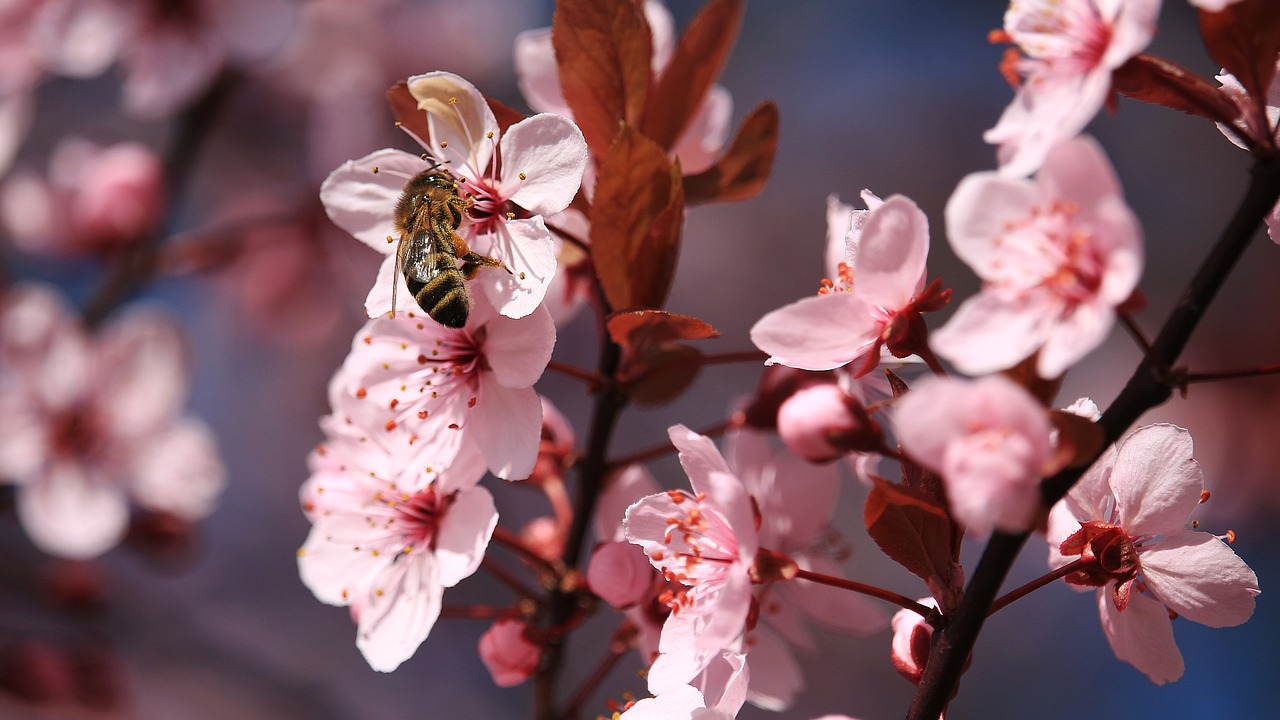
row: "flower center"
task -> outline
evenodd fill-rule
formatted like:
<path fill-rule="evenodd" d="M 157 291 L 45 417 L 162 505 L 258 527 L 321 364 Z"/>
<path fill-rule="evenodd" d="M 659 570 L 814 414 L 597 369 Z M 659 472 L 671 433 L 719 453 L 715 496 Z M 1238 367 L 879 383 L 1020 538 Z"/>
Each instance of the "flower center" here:
<path fill-rule="evenodd" d="M 693 495 L 685 491 L 673 490 L 666 493 L 675 505 L 675 513 L 666 518 L 667 527 L 664 533 L 664 541 L 670 551 L 670 555 L 654 555 L 653 560 L 661 565 L 663 577 L 670 583 L 676 583 L 691 589 L 685 590 L 674 588 L 663 594 L 662 599 L 675 611 L 692 606 L 701 598 L 719 589 L 725 580 L 725 574 L 738 559 L 736 536 L 725 520 L 715 508 L 706 506 L 706 494 Z"/>
<path fill-rule="evenodd" d="M 998 282 L 1014 292 L 1023 293 L 1036 290 L 1047 291 L 1070 308 L 1095 296 L 1102 283 L 1103 265 L 1093 245 L 1091 232 L 1076 221 L 1077 205 L 1069 202 L 1056 202 L 1047 207 L 1036 208 L 1025 218 L 1009 222 L 995 243 L 1012 258 L 1004 262 L 1003 278 Z"/>
<path fill-rule="evenodd" d="M 437 529 L 442 518 L 454 500 L 456 493 L 440 497 L 433 485 L 412 495 L 402 495 L 394 499 L 378 498 L 395 512 L 390 522 L 403 544 L 400 552 L 407 555 L 412 553 L 433 550 Z"/>

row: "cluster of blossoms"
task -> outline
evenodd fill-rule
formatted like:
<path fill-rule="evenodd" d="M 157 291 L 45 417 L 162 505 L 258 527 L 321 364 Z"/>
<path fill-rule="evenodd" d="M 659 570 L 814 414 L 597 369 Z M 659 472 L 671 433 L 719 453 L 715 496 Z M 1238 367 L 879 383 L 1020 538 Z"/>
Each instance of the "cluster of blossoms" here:
<path fill-rule="evenodd" d="M 613 32 L 630 32 L 605 70 L 595 58 L 567 76 L 584 37 L 599 30 L 598 7 L 564 2 L 557 27 L 590 31 L 566 39 L 554 29 L 524 33 L 516 43 L 517 69 L 534 117 L 492 107 L 468 81 L 444 71 L 414 76 L 390 94 L 402 128 L 422 147 L 419 156 L 388 148 L 342 164 L 323 184 L 320 195 L 333 222 L 386 257 L 364 305 L 369 318 L 329 387 L 331 414 L 320 423 L 327 438 L 312 455 L 301 502 L 314 527 L 298 555 L 302 579 L 322 602 L 349 607 L 358 627 L 357 646 L 374 670 L 392 671 L 414 653 L 441 614 L 443 591 L 479 570 L 500 522 L 491 496 L 479 483 L 486 472 L 510 481 L 535 476 L 557 513 L 505 537 L 537 568 L 547 599 L 519 589 L 525 609 L 499 613 L 479 652 L 499 685 L 554 678 L 561 639 L 602 600 L 626 616 L 613 644 L 642 653 L 650 695 L 617 708 L 619 718 L 732 719 L 746 702 L 777 712 L 791 707 L 806 683 L 796 654 L 815 647 L 810 624 L 849 634 L 870 634 L 891 623 L 863 594 L 898 604 L 890 653 L 896 668 L 913 683 L 925 684 L 932 634 L 966 602 L 960 542 L 1047 528 L 1052 580 L 1098 589 L 1103 628 L 1116 654 L 1161 684 L 1183 674 L 1168 613 L 1216 627 L 1240 624 L 1252 615 L 1258 579 L 1222 538 L 1185 528 L 1204 487 L 1187 431 L 1166 424 L 1139 428 L 1105 450 L 1098 410 L 1086 400 L 1062 412 L 1048 409 L 1061 376 L 1100 346 L 1136 301 L 1144 254 L 1142 229 L 1100 144 L 1082 133 L 1154 35 L 1159 2 L 1013 2 L 1001 38 L 1017 45 L 1006 68 L 1019 85 L 1015 99 L 985 138 L 997 146 L 998 168 L 964 177 L 945 206 L 945 230 L 952 249 L 984 282 L 932 335 L 924 317 L 949 305 L 952 292 L 927 274 L 931 230 L 925 212 L 907 196 L 863 193 L 864 210 L 829 199 L 827 270 L 815 294 L 764 315 L 749 334 L 769 364 L 805 372 L 758 395 L 726 425 L 724 454 L 710 437 L 674 424 L 668 434 L 691 489 L 663 491 L 641 465 L 604 458 L 610 426 L 627 401 L 665 400 L 702 355 L 680 342 L 715 336 L 706 323 L 660 310 L 672 271 L 644 256 L 674 250 L 686 192 L 733 196 L 729 171 L 750 163 L 716 160 L 727 133 L 728 95 L 704 72 L 697 83 L 671 73 L 715 33 L 698 25 L 674 45 L 670 17 L 657 2 L 606 5 Z M 573 438 L 533 389 L 550 360 L 560 314 L 547 309 L 572 252 L 582 253 L 611 352 L 589 382 L 600 398 L 583 472 L 587 503 L 570 509 L 560 473 L 576 460 Z M 445 172 L 458 183 L 458 239 L 448 239 L 466 268 L 464 248 L 493 259 L 470 281 L 465 327 L 447 328 L 416 307 L 397 248 L 412 231 L 394 213 L 410 199 L 405 185 L 425 172 Z M 930 595 L 919 600 L 842 578 L 849 549 L 833 523 L 842 467 L 848 465 L 868 487 L 867 530 L 884 551 L 923 581 Z M 1225 76 L 1221 100 L 1234 91 L 1241 110 L 1223 129 L 1247 149 L 1275 141 L 1275 114 L 1261 136 L 1247 132 L 1257 98 Z M 675 130 L 653 119 L 651 87 L 689 101 Z M 1097 461 L 1053 510 L 1046 477 Z M 614 70 L 621 99 L 584 90 L 583 77 Z M 587 522 L 594 525 L 596 543 L 583 582 L 575 565 Z M 634 218 L 602 201 L 640 198 Z M 880 477 L 881 463 L 897 462 L 902 481 Z M 1198 2 L 1208 12 L 1232 3 Z"/>

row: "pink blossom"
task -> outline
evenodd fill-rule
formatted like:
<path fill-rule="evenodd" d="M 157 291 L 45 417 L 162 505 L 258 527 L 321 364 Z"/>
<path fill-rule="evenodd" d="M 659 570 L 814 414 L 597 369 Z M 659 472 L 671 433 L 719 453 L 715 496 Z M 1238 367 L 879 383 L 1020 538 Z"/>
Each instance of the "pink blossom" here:
<path fill-rule="evenodd" d="M 759 513 L 759 545 L 792 558 L 802 569 L 839 577 L 851 548 L 831 526 L 840 484 L 839 472 L 835 465 L 814 465 L 789 452 L 776 450 L 767 433 L 743 429 L 726 436 L 726 451 L 730 465 L 754 499 Z M 748 700 L 754 705 L 774 712 L 788 709 L 804 686 L 804 675 L 794 651 L 811 652 L 818 648 L 809 625 L 844 634 L 865 635 L 883 628 L 888 620 L 884 612 L 863 596 L 815 583 L 799 581 L 766 583 L 756 587 L 759 622 L 747 634 L 744 645 L 756 670 Z"/>
<path fill-rule="evenodd" d="M 912 610 L 903 609 L 896 612 L 891 621 L 893 633 L 891 648 L 891 657 L 895 669 L 912 683 L 918 685 L 929 657 L 933 627 L 927 623 L 925 618 Z M 937 602 L 932 596 L 917 600 L 921 604 L 931 608 L 937 608 Z"/>
<path fill-rule="evenodd" d="M 60 298 L 40 286 L 11 289 L 0 310 L 0 481 L 16 485 L 18 517 L 29 536 L 45 552 L 69 558 L 90 558 L 105 552 L 121 540 L 128 524 L 130 502 L 191 521 L 211 513 L 226 476 L 210 431 L 202 422 L 179 413 L 187 392 L 187 359 L 181 332 L 172 320 L 154 310 L 133 310 L 102 331 L 98 337 L 89 336 Z"/>
<path fill-rule="evenodd" d="M 451 436 L 465 435 L 463 442 L 476 445 L 493 473 L 504 479 L 528 478 L 537 459 L 542 429 L 542 404 L 533 386 L 549 362 L 555 339 L 554 325 L 543 307 L 518 320 L 498 315 L 483 297 L 478 298 L 465 328 L 452 329 L 411 312 L 393 318 L 377 317 L 367 322 L 354 339 L 351 351 L 331 383 L 331 394 L 351 397 L 371 407 L 368 432 L 402 426 L 410 429 L 415 442 L 432 445 L 455 443 Z"/>
<path fill-rule="evenodd" d="M 830 370 L 864 358 L 857 374 L 866 374 L 878 364 L 882 347 L 887 347 L 897 357 L 907 357 L 920 312 L 937 309 L 944 300 L 936 287 L 924 288 L 929 241 L 927 218 L 914 202 L 903 196 L 893 196 L 882 202 L 867 192 L 869 206 L 874 206 L 863 220 L 855 215 L 847 241 L 849 262 L 839 264 L 836 280 L 825 281 L 817 296 L 803 299 L 765 315 L 751 330 L 752 341 L 771 356 L 768 361 L 806 370 Z"/>
<path fill-rule="evenodd" d="M 586 143 L 575 124 L 557 115 L 539 114 L 520 121 L 503 133 L 482 95 L 470 83 L 451 73 L 435 72 L 409 78 L 408 89 L 427 115 L 429 138 L 415 138 L 426 151 L 425 157 L 389 148 L 343 164 L 321 186 L 321 198 L 332 221 L 387 257 L 365 304 L 370 317 L 385 315 L 391 310 L 391 291 L 398 292 L 397 307 L 416 306 L 401 277 L 396 277 L 395 252 L 399 232 L 394 226 L 393 211 L 407 181 L 434 166 L 446 167 L 460 184 L 460 193 L 474 201 L 467 219 L 458 230 L 473 251 L 502 261 L 508 270 L 485 267 L 474 280 L 502 315 L 517 318 L 532 314 L 542 301 L 556 269 L 554 241 L 542 217 L 565 210 L 578 190 L 587 159 Z"/>
<path fill-rule="evenodd" d="M 162 163 L 153 150 L 136 143 L 122 143 L 102 148 L 80 138 L 69 138 L 62 141 L 52 155 L 48 180 L 26 173 L 12 175 L 0 188 L 0 221 L 9 231 L 18 246 L 30 252 L 55 253 L 107 252 L 139 240 L 156 226 L 164 208 L 164 181 Z"/>
<path fill-rule="evenodd" d="M 497 621 L 481 636 L 478 647 L 480 657 L 496 685 L 500 687 L 515 687 L 533 676 L 540 660 L 542 649 L 540 645 L 529 641 L 527 637 L 528 625 L 517 620 L 506 618 Z"/>
<path fill-rule="evenodd" d="M 997 374 L 975 381 L 931 378 L 921 381 L 899 402 L 896 417 L 900 441 L 910 457 L 942 477 L 953 516 L 973 534 L 986 537 L 993 529 L 1015 533 L 1031 528 L 1040 503 L 1039 482 L 1052 459 L 1051 426 L 1043 409 L 1026 390 Z"/>
<path fill-rule="evenodd" d="M 1172 425 L 1158 424 L 1137 429 L 1113 446 L 1083 477 L 1051 513 L 1048 534 L 1051 566 L 1061 567 L 1079 555 L 1085 566 L 1065 578 L 1071 584 L 1098 587 L 1097 599 L 1104 633 L 1117 657 L 1133 665 L 1157 684 L 1178 680 L 1185 666 L 1173 638 L 1169 612 L 1210 627 L 1239 626 L 1251 617 L 1259 590 L 1256 574 L 1225 543 L 1212 534 L 1187 529 L 1188 518 L 1202 500 L 1203 474 L 1192 455 L 1192 441 L 1188 431 Z"/>
<path fill-rule="evenodd" d="M 1142 272 L 1143 252 L 1140 224 L 1124 201 L 1117 178 L 1100 147 L 1090 138 L 1077 138 L 1052 149 L 1035 181 L 1008 178 L 993 172 L 974 173 L 962 180 L 946 206 L 946 221 L 953 250 L 985 281 L 981 294 L 967 300 L 932 338 L 932 348 L 966 374 L 979 375 L 1010 367 L 1038 351 L 1037 373 L 1046 378 L 1057 377 L 1103 342 L 1114 321 L 1117 307 L 1130 297 Z"/>
<path fill-rule="evenodd" d="M 1024 80 L 1011 104 L 984 137 L 987 142 L 999 145 L 998 157 L 1002 174 L 1024 177 L 1038 169 L 1052 147 L 1079 134 L 1102 107 L 1111 88 L 1112 72 L 1146 47 L 1154 34 L 1161 0 L 1020 0 L 1011 3 L 1004 17 L 1004 31 L 1026 56 L 1012 67 Z"/>
<path fill-rule="evenodd" d="M 553 113 L 573 120 L 573 115 L 562 93 L 551 38 L 551 27 L 521 32 L 515 39 L 514 60 L 521 92 L 531 108 L 537 112 Z M 688 126 L 672 146 L 672 154 L 678 158 L 684 174 L 695 174 L 707 169 L 713 164 L 727 138 L 732 111 L 732 101 L 729 92 L 720 85 L 713 85 L 699 105 Z M 674 51 L 675 33 L 673 18 L 664 5 L 656 0 L 645 0 L 644 13 L 651 31 L 653 52 L 651 66 L 655 83 L 667 68 Z"/>
<path fill-rule="evenodd" d="M 440 612 L 443 591 L 476 572 L 498 519 L 491 494 L 476 484 L 484 472 L 483 459 L 465 445 L 448 452 L 427 443 L 413 442 L 405 428 L 364 432 L 370 408 L 357 400 L 339 396 L 334 415 L 323 421 L 327 440 L 310 456 L 311 476 L 301 490 L 302 504 L 314 525 L 297 558 L 302 581 L 323 603 L 350 607 L 357 623 L 357 645 L 372 669 L 389 673 L 410 657 L 429 634 Z"/>
<path fill-rule="evenodd" d="M 660 695 L 689 682 L 738 639 L 744 629 L 751 602 L 751 569 L 758 546 L 751 500 L 741 480 L 733 475 L 712 441 L 677 424 L 668 431 L 694 492 L 672 491 L 643 498 L 627 510 L 624 526 L 627 540 L 643 548 L 651 563 L 670 581 L 682 587 L 670 600 L 672 611 L 664 625 L 659 647 L 661 653 L 649 672 L 649 690 Z"/>
<path fill-rule="evenodd" d="M 656 697 L 643 699 L 631 705 L 618 720 L 731 720 L 736 717 L 746 697 L 751 678 L 745 655 L 726 650 L 713 659 L 691 684 L 675 686 L 667 690 L 656 692 Z"/>

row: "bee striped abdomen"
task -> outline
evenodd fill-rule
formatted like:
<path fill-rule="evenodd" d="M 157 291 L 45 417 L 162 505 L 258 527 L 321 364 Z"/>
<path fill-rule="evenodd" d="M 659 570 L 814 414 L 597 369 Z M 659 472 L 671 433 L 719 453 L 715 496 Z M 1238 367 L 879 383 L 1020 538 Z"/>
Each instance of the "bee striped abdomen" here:
<path fill-rule="evenodd" d="M 470 302 L 463 275 L 457 269 L 455 256 L 443 252 L 435 253 L 432 259 L 435 266 L 428 275 L 429 279 L 424 282 L 412 276 L 406 276 L 407 287 L 420 307 L 425 310 L 432 319 L 450 328 L 461 328 L 465 326 L 469 315 Z"/>

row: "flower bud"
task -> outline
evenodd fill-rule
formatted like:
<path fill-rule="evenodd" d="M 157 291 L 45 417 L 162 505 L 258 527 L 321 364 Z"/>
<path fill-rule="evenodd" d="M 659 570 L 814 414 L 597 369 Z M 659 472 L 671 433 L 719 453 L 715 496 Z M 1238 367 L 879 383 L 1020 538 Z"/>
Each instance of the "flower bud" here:
<path fill-rule="evenodd" d="M 564 543 L 564 535 L 554 518 L 547 516 L 541 516 L 530 521 L 521 531 L 521 540 L 527 548 L 545 560 L 554 561 L 560 557 L 563 551 Z"/>
<path fill-rule="evenodd" d="M 592 555 L 587 572 L 587 583 L 592 592 L 615 608 L 621 609 L 636 605 L 649 594 L 653 586 L 655 571 L 643 551 L 627 542 L 609 542 L 599 546 Z"/>
<path fill-rule="evenodd" d="M 480 638 L 478 647 L 481 660 L 489 671 L 494 682 L 500 687 L 512 687 L 521 683 L 533 676 L 539 662 L 542 650 L 540 645 L 530 641 L 526 635 L 527 625 L 519 621 L 507 618 L 498 620 Z"/>
<path fill-rule="evenodd" d="M 133 242 L 147 233 L 157 224 L 164 205 L 163 170 L 160 160 L 150 149 L 135 143 L 124 143 L 105 148 L 89 157 L 80 169 L 73 206 L 73 222 L 81 243 L 94 249 L 116 244 Z"/>
<path fill-rule="evenodd" d="M 811 462 L 820 463 L 833 461 L 853 451 L 869 452 L 879 448 L 882 441 L 881 430 L 859 401 L 832 384 L 821 384 L 802 389 L 783 402 L 778 413 L 778 433 L 784 444 L 794 453 Z"/>
<path fill-rule="evenodd" d="M 893 632 L 891 655 L 894 667 L 911 682 L 918 685 L 929 657 L 931 637 L 934 628 L 926 622 L 924 617 L 913 611 L 904 609 L 897 612 L 892 619 L 891 624 Z M 919 599 L 920 603 L 930 607 L 936 607 L 936 601 L 931 597 Z"/>

